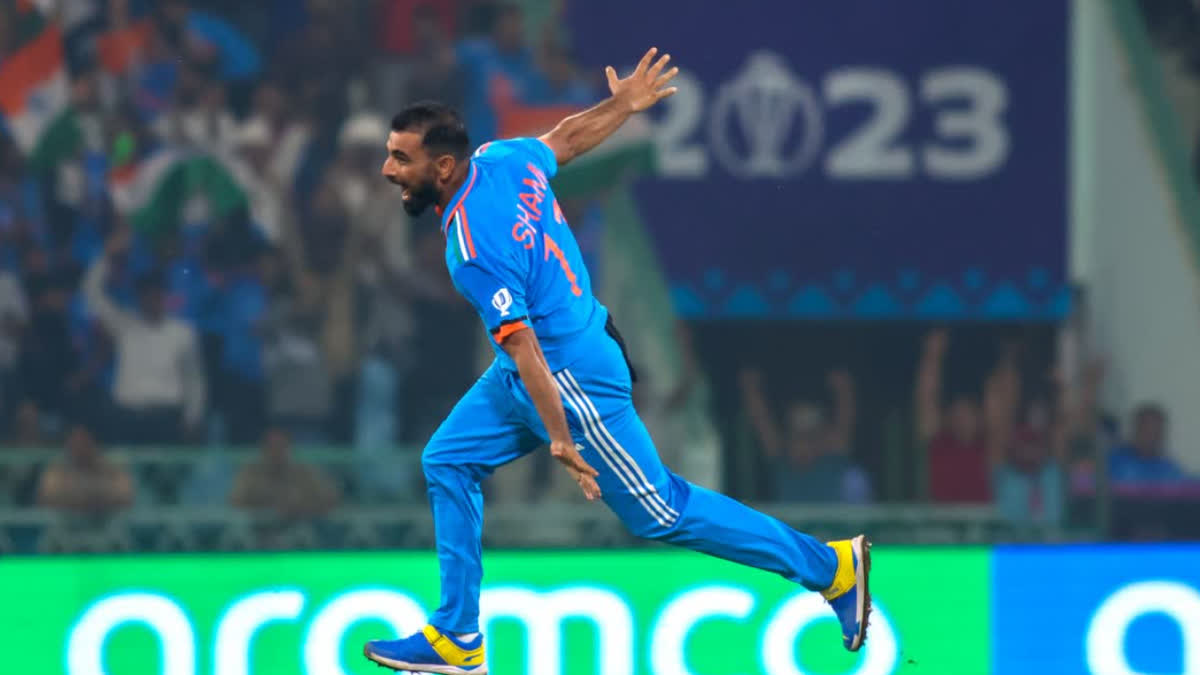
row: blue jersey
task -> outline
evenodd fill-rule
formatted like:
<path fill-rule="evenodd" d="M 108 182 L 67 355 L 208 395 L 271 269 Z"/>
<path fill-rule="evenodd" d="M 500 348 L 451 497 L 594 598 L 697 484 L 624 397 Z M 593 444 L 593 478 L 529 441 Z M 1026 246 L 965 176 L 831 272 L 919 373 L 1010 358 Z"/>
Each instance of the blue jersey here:
<path fill-rule="evenodd" d="M 501 346 L 504 338 L 527 326 L 535 332 L 551 370 L 562 370 L 594 346 L 592 340 L 605 337 L 606 309 L 593 297 L 590 278 L 577 244 L 548 182 L 558 169 L 553 151 L 538 138 L 523 138 L 486 143 L 471 158 L 467 178 L 441 217 L 446 238 L 446 260 L 455 288 L 475 306 L 490 336 L 500 365 L 515 371 L 515 365 Z"/>

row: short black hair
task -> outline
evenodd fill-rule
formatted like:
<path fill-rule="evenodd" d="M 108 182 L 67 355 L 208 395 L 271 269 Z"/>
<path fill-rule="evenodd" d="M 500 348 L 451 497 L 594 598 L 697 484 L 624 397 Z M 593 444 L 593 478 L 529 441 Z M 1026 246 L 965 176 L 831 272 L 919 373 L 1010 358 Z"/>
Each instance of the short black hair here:
<path fill-rule="evenodd" d="M 154 267 L 138 277 L 135 281 L 135 289 L 137 293 L 166 291 L 167 281 L 165 270 L 159 267 Z"/>
<path fill-rule="evenodd" d="M 1167 417 L 1166 412 L 1163 406 L 1154 402 L 1144 402 L 1135 408 L 1134 417 L 1135 421 L 1140 421 L 1149 417 L 1157 417 L 1159 421 L 1166 422 Z"/>
<path fill-rule="evenodd" d="M 393 117 L 391 129 L 397 132 L 414 132 L 421 133 L 423 146 L 433 155 L 449 154 L 460 160 L 466 159 L 470 153 L 469 138 L 465 124 L 459 114 L 451 107 L 441 103 L 430 101 L 422 101 L 409 105 Z"/>
<path fill-rule="evenodd" d="M 495 17 L 497 20 L 508 17 L 512 15 L 523 15 L 523 11 L 520 5 L 515 2 L 505 0 L 494 4 Z"/>

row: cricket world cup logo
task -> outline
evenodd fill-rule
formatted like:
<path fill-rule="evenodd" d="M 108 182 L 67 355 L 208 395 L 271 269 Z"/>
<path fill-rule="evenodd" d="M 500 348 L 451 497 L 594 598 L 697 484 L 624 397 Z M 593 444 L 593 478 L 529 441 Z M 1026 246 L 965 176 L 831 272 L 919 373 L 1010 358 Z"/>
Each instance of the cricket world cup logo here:
<path fill-rule="evenodd" d="M 709 129 L 713 152 L 727 170 L 741 178 L 784 178 L 800 173 L 813 161 L 820 147 L 823 128 L 820 106 L 811 88 L 793 74 L 782 57 L 770 51 L 759 51 L 752 54 L 733 80 L 721 86 L 713 105 Z"/>
<path fill-rule="evenodd" d="M 511 294 L 507 288 L 502 288 L 494 294 L 492 300 L 492 304 L 495 309 L 499 311 L 501 316 L 504 317 L 509 315 L 509 311 L 513 301 Z"/>

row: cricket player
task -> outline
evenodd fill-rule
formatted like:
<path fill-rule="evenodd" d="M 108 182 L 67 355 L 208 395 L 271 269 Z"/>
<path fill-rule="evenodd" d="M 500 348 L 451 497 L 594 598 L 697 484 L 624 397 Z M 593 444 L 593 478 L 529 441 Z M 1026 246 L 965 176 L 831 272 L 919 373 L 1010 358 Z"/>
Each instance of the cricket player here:
<path fill-rule="evenodd" d="M 434 205 L 446 238 L 446 262 L 455 287 L 475 306 L 492 340 L 496 360 L 461 399 L 424 448 L 422 462 L 434 518 L 441 579 L 441 605 L 422 631 L 403 639 L 367 642 L 363 652 L 372 662 L 398 670 L 458 674 L 487 672 L 483 635 L 478 622 L 481 575 L 482 480 L 496 469 L 549 442 L 550 453 L 569 471 L 589 500 L 603 499 L 633 533 L 775 573 L 826 597 L 841 624 L 845 648 L 856 652 L 864 642 L 870 605 L 868 590 L 869 545 L 864 536 L 824 544 L 728 497 L 684 481 L 664 466 L 631 401 L 633 375 L 622 340 L 604 306 L 593 295 L 588 271 L 549 183 L 559 167 L 600 144 L 634 114 L 675 93 L 668 85 L 679 69 L 664 70 L 670 57 L 650 48 L 631 75 L 620 80 L 612 67 L 605 69 L 611 96 L 591 109 L 566 118 L 544 136 L 487 142 L 471 155 L 467 131 L 457 112 L 436 103 L 415 103 L 393 118 L 382 175 L 401 188 L 404 207 L 413 216 Z"/>

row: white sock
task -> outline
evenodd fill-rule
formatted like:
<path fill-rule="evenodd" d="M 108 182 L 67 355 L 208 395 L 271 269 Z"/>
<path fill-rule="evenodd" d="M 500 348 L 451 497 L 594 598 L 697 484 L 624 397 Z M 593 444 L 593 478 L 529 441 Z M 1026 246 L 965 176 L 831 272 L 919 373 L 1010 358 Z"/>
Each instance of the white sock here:
<path fill-rule="evenodd" d="M 474 639 L 474 638 L 480 634 L 476 632 L 477 633 L 463 634 L 456 634 L 457 639 L 464 642 L 468 642 Z"/>

